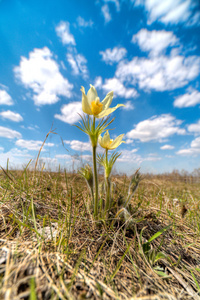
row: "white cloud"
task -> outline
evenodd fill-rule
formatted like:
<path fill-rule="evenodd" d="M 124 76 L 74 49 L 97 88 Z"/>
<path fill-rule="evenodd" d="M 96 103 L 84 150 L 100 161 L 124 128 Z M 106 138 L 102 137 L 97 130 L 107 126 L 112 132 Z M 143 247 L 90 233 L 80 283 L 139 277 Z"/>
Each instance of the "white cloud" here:
<path fill-rule="evenodd" d="M 71 155 L 65 154 L 57 154 L 59 155 L 55 155 L 55 158 L 69 160 L 71 160 Z"/>
<path fill-rule="evenodd" d="M 71 54 L 73 53 L 67 53 L 67 60 L 70 65 L 72 69 L 74 74 L 77 75 L 79 74 L 79 69 L 77 65 L 76 61 L 73 55 Z"/>
<path fill-rule="evenodd" d="M 129 162 L 130 164 L 133 163 L 139 165 L 143 162 L 146 161 L 157 161 L 162 159 L 156 155 L 149 154 L 148 156 L 144 157 L 143 157 L 135 152 L 139 151 L 137 150 L 139 149 L 134 149 L 130 150 L 124 150 L 121 155 L 118 159 L 117 161 L 120 162 Z"/>
<path fill-rule="evenodd" d="M 137 164 L 141 164 L 142 160 L 142 157 L 138 154 L 135 153 L 139 150 L 137 149 L 133 149 L 131 150 L 123 150 L 122 154 L 120 156 L 117 161 L 120 162 L 131 162 L 129 163 L 133 162 Z"/>
<path fill-rule="evenodd" d="M 70 28 L 69 30 L 70 25 L 69 22 L 67 22 L 61 21 L 57 27 L 56 26 L 56 31 L 57 35 L 61 38 L 62 43 L 65 45 L 76 45 L 74 37 L 70 32 Z"/>
<path fill-rule="evenodd" d="M 183 95 L 176 98 L 173 104 L 176 107 L 182 108 L 187 107 L 192 107 L 198 104 L 200 104 L 200 92 L 199 92 L 196 90 L 191 93 L 187 93 Z"/>
<path fill-rule="evenodd" d="M 176 120 L 172 115 L 168 114 L 163 114 L 159 116 L 155 116 L 151 118 L 138 123 L 133 130 L 132 130 L 126 134 L 126 137 L 132 139 L 138 139 L 142 142 L 157 141 L 161 142 L 170 136 L 176 134 L 182 135 L 186 133 L 185 130 L 180 128 L 179 126 L 182 122 L 180 120 Z"/>
<path fill-rule="evenodd" d="M 105 20 L 105 23 L 108 23 L 112 19 L 110 14 L 108 5 L 106 4 L 103 6 L 102 6 L 101 10 Z"/>
<path fill-rule="evenodd" d="M 83 75 L 84 78 L 87 78 L 88 76 L 87 61 L 85 57 L 81 54 L 71 53 L 67 53 L 67 60 L 71 67 L 74 75 Z M 75 52 L 76 52 L 75 48 L 74 51 Z"/>
<path fill-rule="evenodd" d="M 0 126 L 0 137 L 3 137 L 11 139 L 17 138 L 21 138 L 22 137 L 21 133 L 20 133 L 17 131 L 10 129 L 9 128 Z"/>
<path fill-rule="evenodd" d="M 80 15 L 77 19 L 78 26 L 81 27 L 92 27 L 94 23 L 93 22 L 92 20 L 86 21 L 85 21 Z"/>
<path fill-rule="evenodd" d="M 163 145 L 163 146 L 159 148 L 162 150 L 170 150 L 174 149 L 174 146 L 170 145 Z"/>
<path fill-rule="evenodd" d="M 48 48 L 44 47 L 43 49 L 35 49 L 29 53 L 29 59 L 21 57 L 20 65 L 14 68 L 14 72 L 17 79 L 18 79 L 24 84 L 26 88 L 30 88 L 34 91 L 33 99 L 36 105 L 40 106 L 41 105 L 49 104 L 53 104 L 59 101 L 58 96 L 64 96 L 70 99 L 73 85 L 68 82 L 68 80 L 63 77 L 59 70 L 59 66 L 52 58 L 52 54 Z"/>
<path fill-rule="evenodd" d="M 1 153 L 0 158 L 0 164 L 2 167 L 6 167 L 7 159 L 9 159 L 9 166 L 11 167 L 15 167 L 16 169 L 21 168 L 24 164 L 24 166 L 27 164 L 31 157 L 30 154 L 28 154 L 27 150 L 20 150 L 16 148 L 13 148 L 6 152 Z"/>
<path fill-rule="evenodd" d="M 134 98 L 138 96 L 138 95 L 137 91 L 133 88 L 126 88 L 122 82 L 117 78 L 115 78 L 105 79 L 104 85 L 101 75 L 95 78 L 94 86 L 97 88 L 102 89 L 103 89 L 107 92 L 114 91 L 114 95 L 125 98 Z M 130 101 L 128 101 L 124 104 L 128 107 L 126 108 L 125 106 L 124 109 L 134 109 L 134 107 Z"/>
<path fill-rule="evenodd" d="M 79 69 L 81 73 L 86 74 L 87 74 L 88 71 L 87 70 L 86 64 L 87 62 L 86 58 L 81 54 L 77 54 L 76 57 L 76 61 Z"/>
<path fill-rule="evenodd" d="M 127 110 L 129 111 L 134 109 L 134 107 L 132 103 L 130 102 L 132 101 L 127 101 L 127 102 L 123 104 L 126 106 L 122 107 L 122 109 Z"/>
<path fill-rule="evenodd" d="M 9 106 L 14 104 L 14 103 L 10 95 L 4 90 L 0 90 L 0 105 L 9 105 Z"/>
<path fill-rule="evenodd" d="M 102 51 L 98 52 L 102 55 L 102 60 L 106 62 L 108 64 L 112 65 L 113 63 L 117 63 L 123 59 L 126 55 L 127 54 L 127 50 L 124 48 L 114 47 L 113 49 L 109 49 L 111 48 L 104 50 L 106 51 Z"/>
<path fill-rule="evenodd" d="M 149 156 L 145 158 L 143 158 L 143 161 L 158 161 L 162 159 L 161 157 L 153 156 Z"/>
<path fill-rule="evenodd" d="M 102 88 L 103 81 L 101 76 L 97 76 L 95 79 L 95 80 L 94 84 L 95 88 Z"/>
<path fill-rule="evenodd" d="M 71 149 L 75 150 L 76 151 L 91 151 L 92 147 L 91 149 L 91 145 L 90 142 L 82 142 L 78 140 L 66 141 L 67 140 L 63 141 L 67 144 L 69 144 Z"/>
<path fill-rule="evenodd" d="M 121 81 L 117 78 L 112 78 L 110 79 L 106 79 L 104 84 L 102 86 L 103 89 L 109 92 L 113 90 L 115 95 L 122 97 L 127 99 L 128 98 L 136 97 L 137 95 L 137 91 L 133 88 L 126 88 Z"/>
<path fill-rule="evenodd" d="M 80 158 L 88 162 L 92 162 L 92 155 L 80 155 Z"/>
<path fill-rule="evenodd" d="M 195 4 L 195 2 L 191 0 L 161 0 L 163 1 L 157 0 L 145 0 L 143 1 L 135 1 L 136 6 L 137 5 L 144 5 L 145 9 L 148 13 L 148 23 L 150 24 L 158 20 L 163 23 L 166 24 L 174 24 L 183 23 L 187 25 L 191 25 L 198 24 L 199 20 L 196 15 L 196 11 L 198 8 L 198 4 Z"/>
<path fill-rule="evenodd" d="M 149 31 L 146 29 L 142 29 L 135 35 L 133 35 L 132 40 L 133 43 L 138 43 L 138 44 L 142 51 L 146 51 L 150 52 L 150 56 L 157 56 L 164 53 L 169 46 L 173 46 L 177 44 L 178 44 L 178 40 L 175 35 L 171 31 L 167 31 L 163 30 L 159 31 L 153 30 L 154 31 Z"/>
<path fill-rule="evenodd" d="M 64 105 L 61 108 L 61 114 L 55 114 L 54 117 L 66 123 L 72 124 L 78 122 L 80 119 L 79 113 L 80 115 L 82 112 L 82 106 L 81 102 L 71 102 L 71 103 Z"/>
<path fill-rule="evenodd" d="M 15 113 L 9 110 L 8 111 L 4 111 L 0 113 L 0 116 L 4 119 L 8 119 L 12 121 L 17 122 L 23 121 L 23 120 L 22 116 L 18 113 Z"/>
<path fill-rule="evenodd" d="M 48 165 L 55 164 L 58 162 L 57 158 L 45 157 L 40 157 L 39 160 L 39 162 L 44 163 Z"/>
<path fill-rule="evenodd" d="M 81 54 L 78 53 L 76 48 L 75 45 L 76 45 L 74 37 L 70 32 L 69 28 L 69 24 L 70 23 L 61 21 L 59 25 L 56 27 L 56 31 L 58 36 L 61 37 L 63 44 L 68 45 L 68 52 L 66 56 L 67 60 L 71 67 L 74 75 L 82 75 L 84 79 L 87 79 L 88 75 L 87 62 L 86 58 Z M 79 26 L 82 27 L 92 26 L 92 21 L 86 22 L 83 18 L 79 16 L 77 20 Z"/>
<path fill-rule="evenodd" d="M 0 152 L 3 152 L 4 150 L 4 148 L 2 147 L 0 147 Z"/>
<path fill-rule="evenodd" d="M 133 142 L 133 140 L 131 139 L 126 139 L 125 142 L 127 144 L 132 144 Z"/>
<path fill-rule="evenodd" d="M 197 123 L 191 124 L 188 126 L 188 131 L 196 134 L 200 134 L 200 119 Z"/>
<path fill-rule="evenodd" d="M 137 82 L 141 89 L 154 90 L 160 91 L 173 90 L 177 88 L 185 86 L 190 81 L 197 77 L 199 73 L 199 57 L 195 56 L 186 57 L 180 56 L 168 57 L 164 56 L 160 56 L 149 59 L 147 58 L 141 58 L 135 57 L 129 62 L 121 61 L 117 67 L 116 73 L 116 77 L 123 81 L 129 82 L 135 85 Z"/>
<path fill-rule="evenodd" d="M 185 156 L 189 155 L 187 156 L 195 156 L 200 155 L 200 137 L 199 137 L 195 139 L 191 142 L 190 148 L 180 150 L 177 152 L 176 153 L 176 154 Z"/>
<path fill-rule="evenodd" d="M 43 141 L 35 140 L 30 140 L 18 139 L 15 144 L 20 147 L 23 148 L 30 150 L 34 150 L 39 151 L 43 143 Z M 52 143 L 45 143 L 44 147 L 53 147 L 55 145 Z M 44 148 L 42 149 L 44 152 Z"/>

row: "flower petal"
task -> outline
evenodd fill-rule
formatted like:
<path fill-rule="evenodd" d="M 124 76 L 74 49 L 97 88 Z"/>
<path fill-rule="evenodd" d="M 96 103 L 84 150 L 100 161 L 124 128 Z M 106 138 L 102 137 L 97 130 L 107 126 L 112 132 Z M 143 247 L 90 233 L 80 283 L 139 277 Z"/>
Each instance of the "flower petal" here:
<path fill-rule="evenodd" d="M 87 94 L 88 102 L 90 106 L 92 102 L 93 101 L 98 97 L 97 92 L 95 88 L 95 87 L 90 84 L 90 88 Z"/>
<path fill-rule="evenodd" d="M 122 141 L 122 139 L 124 135 L 125 134 L 122 134 L 118 136 L 110 145 L 109 149 L 112 150 L 118 147 L 121 143 L 125 143 L 126 142 Z"/>
<path fill-rule="evenodd" d="M 96 116 L 94 117 L 98 118 L 102 118 L 110 114 L 115 111 L 118 107 L 124 106 L 126 106 L 122 104 L 118 104 L 118 105 L 112 108 L 109 108 L 104 110 Z"/>
<path fill-rule="evenodd" d="M 81 89 L 82 93 L 82 109 L 84 113 L 91 115 L 92 113 L 90 106 L 88 102 L 88 99 L 86 95 L 85 94 L 85 89 L 82 85 Z"/>
<path fill-rule="evenodd" d="M 112 102 L 113 96 L 113 91 L 112 91 L 108 93 L 102 102 L 103 106 L 103 110 L 106 109 L 108 109 Z"/>
<path fill-rule="evenodd" d="M 109 148 L 110 142 L 110 136 L 108 130 L 107 130 L 104 135 L 102 139 L 102 142 L 103 148 Z"/>
<path fill-rule="evenodd" d="M 82 85 L 80 91 L 81 89 L 81 92 L 85 94 L 85 89 Z"/>
<path fill-rule="evenodd" d="M 102 148 L 102 137 L 103 136 L 99 135 L 98 140 L 99 143 Z"/>

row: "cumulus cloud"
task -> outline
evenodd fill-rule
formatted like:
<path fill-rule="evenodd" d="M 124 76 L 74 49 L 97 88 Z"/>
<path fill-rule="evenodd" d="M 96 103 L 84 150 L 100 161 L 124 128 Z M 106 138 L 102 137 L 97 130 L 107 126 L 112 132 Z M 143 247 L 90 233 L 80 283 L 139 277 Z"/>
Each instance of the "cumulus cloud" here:
<path fill-rule="evenodd" d="M 121 155 L 118 159 L 117 161 L 120 162 L 131 162 L 129 163 L 133 162 L 137 164 L 141 164 L 142 160 L 142 158 L 139 154 L 135 153 L 139 150 L 137 149 L 134 149 L 130 150 L 123 150 L 123 151 Z"/>
<path fill-rule="evenodd" d="M 78 140 L 73 140 L 69 141 L 65 140 L 64 142 L 67 144 L 69 144 L 71 149 L 77 151 L 91 151 L 91 146 L 90 142 L 82 142 Z"/>
<path fill-rule="evenodd" d="M 29 53 L 29 58 L 21 57 L 20 65 L 14 68 L 15 77 L 20 80 L 24 84 L 26 88 L 30 88 L 34 91 L 33 99 L 36 105 L 40 106 L 47 104 L 53 104 L 59 101 L 59 96 L 64 96 L 70 98 L 72 93 L 71 92 L 73 85 L 68 82 L 68 80 L 63 77 L 59 70 L 59 66 L 52 58 L 52 54 L 48 48 L 44 47 L 43 49 L 35 49 Z"/>
<path fill-rule="evenodd" d="M 200 120 L 196 123 L 188 125 L 188 131 L 193 133 L 197 135 L 200 134 Z"/>
<path fill-rule="evenodd" d="M 163 146 L 159 148 L 162 150 L 170 150 L 174 149 L 174 146 L 170 145 L 163 145 Z"/>
<path fill-rule="evenodd" d="M 67 53 L 67 60 L 71 67 L 74 75 L 83 75 L 84 78 L 87 78 L 88 76 L 87 61 L 85 57 L 81 54 L 77 54 L 75 48 L 73 52 L 74 53 Z"/>
<path fill-rule="evenodd" d="M 114 63 L 118 63 L 120 61 L 126 56 L 127 52 L 128 51 L 124 48 L 115 47 L 112 49 L 106 49 L 105 51 L 101 51 L 99 52 L 102 56 L 102 60 L 106 62 L 108 64 L 113 65 Z"/>
<path fill-rule="evenodd" d="M 0 90 L 0 105 L 6 105 L 10 106 L 14 104 L 14 103 L 10 95 L 4 90 Z"/>
<path fill-rule="evenodd" d="M 159 31 L 153 30 L 154 31 L 149 31 L 146 29 L 141 29 L 137 34 L 133 35 L 132 40 L 133 43 L 138 43 L 138 44 L 142 51 L 148 51 L 151 57 L 152 56 L 157 56 L 162 54 L 165 53 L 166 49 L 171 46 L 171 47 L 178 44 L 178 40 L 175 35 L 171 31 L 167 31 L 163 30 Z"/>
<path fill-rule="evenodd" d="M 60 37 L 64 45 L 67 45 L 67 48 L 68 52 L 66 56 L 67 60 L 71 67 L 74 75 L 82 75 L 85 80 L 88 76 L 87 61 L 85 57 L 77 52 L 75 39 L 73 35 L 70 33 L 69 26 L 70 26 L 69 22 L 67 22 L 61 21 L 57 27 L 56 28 L 56 32 L 59 37 Z M 91 25 L 91 22 L 86 22 L 83 18 L 79 16 L 77 19 L 78 25 L 81 27 L 86 27 Z"/>
<path fill-rule="evenodd" d="M 53 168 L 51 167 L 55 168 L 55 163 L 56 165 L 58 161 L 57 158 L 53 157 L 55 158 L 47 157 L 40 157 L 39 159 L 39 163 L 40 163 L 44 164 L 48 166 L 48 168 Z"/>
<path fill-rule="evenodd" d="M 191 93 L 187 93 L 176 98 L 173 104 L 176 107 L 181 108 L 188 107 L 192 107 L 198 104 L 200 104 L 200 92 L 196 90 Z"/>
<path fill-rule="evenodd" d="M 0 126 L 0 137 L 4 137 L 10 139 L 18 138 L 16 139 L 18 139 L 22 137 L 21 133 L 20 133 L 17 131 L 10 129 L 6 127 Z"/>
<path fill-rule="evenodd" d="M 103 81 L 101 76 L 97 76 L 95 79 L 95 80 L 94 84 L 95 88 L 102 88 Z"/>
<path fill-rule="evenodd" d="M 80 155 L 80 158 L 88 162 L 92 162 L 92 155 Z"/>
<path fill-rule="evenodd" d="M 154 154 L 149 154 L 148 156 L 144 157 L 143 157 L 135 152 L 139 151 L 137 150 L 139 149 L 134 149 L 130 150 L 124 150 L 122 154 L 118 159 L 118 162 L 129 162 L 130 164 L 133 163 L 139 165 L 143 162 L 146 161 L 156 161 L 161 160 L 161 158 Z"/>
<path fill-rule="evenodd" d="M 54 117 L 66 123 L 72 124 L 78 122 L 80 119 L 79 113 L 80 115 L 82 112 L 82 106 L 81 102 L 71 102 L 71 103 L 64 105 L 61 108 L 61 114 L 55 114 Z"/>
<path fill-rule="evenodd" d="M 127 99 L 128 98 L 136 97 L 138 95 L 137 91 L 133 88 L 126 88 L 121 81 L 117 78 L 113 78 L 109 79 L 106 79 L 104 84 L 102 86 L 103 89 L 109 92 L 113 90 L 115 95 L 122 97 Z"/>
<path fill-rule="evenodd" d="M 57 35 L 61 38 L 62 43 L 65 45 L 76 45 L 74 37 L 70 32 L 70 27 L 69 29 L 70 25 L 69 22 L 67 22 L 61 21 L 57 27 L 56 26 L 56 31 Z"/>
<path fill-rule="evenodd" d="M 22 116 L 18 113 L 15 113 L 9 110 L 8 111 L 4 111 L 0 113 L 0 116 L 4 119 L 8 119 L 12 121 L 17 122 L 23 121 L 23 120 Z"/>
<path fill-rule="evenodd" d="M 24 148 L 28 150 L 32 150 L 39 151 L 43 143 L 43 141 L 35 140 L 30 140 L 18 139 L 15 144 L 17 145 L 15 146 L 18 146 L 22 148 Z M 45 146 L 43 147 L 52 147 L 55 145 L 52 143 L 45 143 Z M 44 148 L 41 150 L 44 151 Z"/>
<path fill-rule="evenodd" d="M 122 107 L 122 109 L 127 110 L 129 111 L 134 109 L 134 106 L 131 101 L 127 101 L 127 102 L 123 104 L 126 106 Z"/>
<path fill-rule="evenodd" d="M 158 56 L 160 57 L 146 58 L 142 58 L 134 57 L 130 62 L 122 61 L 120 62 L 117 68 L 115 75 L 118 78 L 123 82 L 125 81 L 129 83 L 135 84 L 137 83 L 141 89 L 153 90 L 160 91 L 173 90 L 184 86 L 199 75 L 199 57 L 195 56 L 186 57 L 180 56 L 172 56 L 168 57 L 164 56 Z"/>
<path fill-rule="evenodd" d="M 102 6 L 101 10 L 105 20 L 105 23 L 109 23 L 107 22 L 111 21 L 112 18 L 110 13 L 109 8 L 107 4 L 106 4 Z"/>
<path fill-rule="evenodd" d="M 145 9 L 148 13 L 148 23 L 150 24 L 157 20 L 165 24 L 174 24 L 183 23 L 187 25 L 191 25 L 198 24 L 199 22 L 197 8 L 198 4 L 195 4 L 195 2 L 191 0 L 185 0 L 187 1 L 179 0 L 147 0 L 143 1 L 135 1 L 136 5 L 144 5 Z"/>
<path fill-rule="evenodd" d="M 182 135 L 186 133 L 186 131 L 185 130 L 180 128 L 181 121 L 176 119 L 172 115 L 168 114 L 163 114 L 159 116 L 154 116 L 151 118 L 138 123 L 133 130 L 132 130 L 126 134 L 126 137 L 132 139 L 138 139 L 142 142 L 157 141 L 161 142 L 170 136 L 177 134 Z"/>
<path fill-rule="evenodd" d="M 133 142 L 133 140 L 131 139 L 126 139 L 125 142 L 127 144 L 132 144 Z"/>
<path fill-rule="evenodd" d="M 196 156 L 200 154 L 200 137 L 199 137 L 195 139 L 191 142 L 190 148 L 184 149 L 179 150 L 176 154 L 186 156 Z"/>
<path fill-rule="evenodd" d="M 0 165 L 4 167 L 6 167 L 7 158 L 8 160 L 9 158 L 9 163 L 11 167 L 21 168 L 22 166 L 27 164 L 31 157 L 27 150 L 21 150 L 17 148 L 13 148 L 6 152 L 1 153 L 0 158 Z"/>
<path fill-rule="evenodd" d="M 86 21 L 84 18 L 83 19 L 80 15 L 77 19 L 78 26 L 81 27 L 92 27 L 94 23 L 93 22 L 92 20 Z"/>
<path fill-rule="evenodd" d="M 55 155 L 55 158 L 61 159 L 70 160 L 71 159 L 71 155 L 65 154 L 59 154 Z"/>

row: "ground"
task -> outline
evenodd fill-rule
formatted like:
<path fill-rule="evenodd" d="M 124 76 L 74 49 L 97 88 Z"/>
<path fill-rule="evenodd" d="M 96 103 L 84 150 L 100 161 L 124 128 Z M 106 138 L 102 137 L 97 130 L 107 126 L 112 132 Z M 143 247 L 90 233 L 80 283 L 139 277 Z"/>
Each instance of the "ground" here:
<path fill-rule="evenodd" d="M 130 214 L 128 219 L 115 216 L 127 194 L 130 178 L 126 176 L 115 175 L 112 179 L 115 184 L 115 190 L 112 195 L 114 207 L 107 220 L 102 218 L 94 219 L 91 207 L 89 190 L 84 180 L 78 173 L 71 174 L 64 172 L 55 173 L 40 171 L 25 171 L 4 170 L 0 171 L 0 299 L 147 299 L 200 299 L 200 178 L 188 176 L 175 176 L 171 174 L 160 176 L 144 175 L 137 190 L 131 200 L 128 210 Z"/>

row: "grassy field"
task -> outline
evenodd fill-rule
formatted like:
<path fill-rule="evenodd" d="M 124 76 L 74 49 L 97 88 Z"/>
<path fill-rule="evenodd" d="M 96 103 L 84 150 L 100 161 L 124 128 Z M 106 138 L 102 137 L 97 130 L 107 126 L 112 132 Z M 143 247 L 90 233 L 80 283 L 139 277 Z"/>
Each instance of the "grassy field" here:
<path fill-rule="evenodd" d="M 0 299 L 12 300 L 19 299 L 152 299 L 200 299 L 200 183 L 183 181 L 169 176 L 157 177 L 144 175 L 139 187 L 131 200 L 129 208 L 131 215 L 124 219 L 111 214 L 107 223 L 104 219 L 95 220 L 91 213 L 89 192 L 86 183 L 79 174 L 40 172 L 12 171 L 1 170 L 0 175 Z M 115 188 L 113 195 L 114 207 L 120 209 L 121 201 L 127 193 L 130 179 L 125 176 L 114 176 Z"/>

